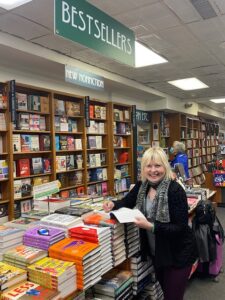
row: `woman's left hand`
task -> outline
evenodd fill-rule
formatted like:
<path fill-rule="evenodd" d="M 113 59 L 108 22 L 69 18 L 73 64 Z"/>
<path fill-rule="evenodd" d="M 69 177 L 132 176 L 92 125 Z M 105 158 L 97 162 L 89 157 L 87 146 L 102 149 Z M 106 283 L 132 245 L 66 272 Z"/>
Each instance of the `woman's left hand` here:
<path fill-rule="evenodd" d="M 153 226 L 154 225 L 145 218 L 140 217 L 136 217 L 134 223 L 140 228 L 142 228 L 148 230 L 152 230 Z"/>

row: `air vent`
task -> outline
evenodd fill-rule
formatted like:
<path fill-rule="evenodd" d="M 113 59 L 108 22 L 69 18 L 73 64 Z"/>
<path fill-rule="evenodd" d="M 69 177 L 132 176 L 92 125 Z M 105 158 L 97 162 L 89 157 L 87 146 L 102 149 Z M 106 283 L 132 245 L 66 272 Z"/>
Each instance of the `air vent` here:
<path fill-rule="evenodd" d="M 203 19 L 209 19 L 217 16 L 217 15 L 212 6 L 208 0 L 190 0 L 190 1 L 200 15 Z"/>

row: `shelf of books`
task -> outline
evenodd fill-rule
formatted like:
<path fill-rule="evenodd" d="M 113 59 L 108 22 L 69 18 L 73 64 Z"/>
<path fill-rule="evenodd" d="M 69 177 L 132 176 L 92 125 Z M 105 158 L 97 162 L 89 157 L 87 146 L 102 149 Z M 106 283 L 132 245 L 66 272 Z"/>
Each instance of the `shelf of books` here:
<path fill-rule="evenodd" d="M 85 172 L 86 164 L 86 151 L 85 153 L 86 146 L 84 124 L 84 102 L 82 97 L 58 93 L 53 93 L 53 113 L 54 117 L 53 124 L 53 134 L 54 138 L 53 149 L 53 155 L 55 163 L 54 165 L 55 169 L 53 170 L 54 178 L 59 180 L 61 185 L 60 190 L 60 196 L 65 197 L 71 197 L 75 195 L 84 193 L 85 189 L 86 176 Z"/>
<path fill-rule="evenodd" d="M 9 158 L 10 160 L 9 153 L 9 138 L 10 140 L 9 133 L 9 106 L 7 94 L 8 94 L 8 88 L 7 84 L 0 84 L 0 216 L 3 221 L 7 221 L 8 217 L 7 216 L 11 209 L 11 205 L 10 204 L 11 200 L 9 192 L 10 188 L 10 184 L 8 176 L 9 176 Z"/>
<path fill-rule="evenodd" d="M 109 167 L 109 138 L 108 131 L 109 109 L 107 103 L 94 99 L 89 100 L 89 112 L 90 126 L 86 128 L 87 146 L 87 194 L 90 195 L 96 194 L 105 196 L 109 194 L 109 180 L 110 176 Z"/>
<path fill-rule="evenodd" d="M 111 135 L 112 137 L 110 149 L 112 149 L 111 154 L 112 167 L 111 176 L 113 176 L 110 181 L 112 183 L 111 190 L 114 194 L 118 194 L 121 196 L 128 192 L 131 182 L 133 182 L 133 141 L 132 126 L 131 117 L 132 107 L 128 105 L 123 105 L 116 103 L 110 103 L 110 123 L 112 124 L 111 129 Z"/>
<path fill-rule="evenodd" d="M 52 139 L 51 134 L 50 101 L 51 95 L 49 91 L 18 84 L 16 86 L 16 118 L 11 127 L 12 143 L 10 143 L 10 152 L 12 156 L 11 163 L 12 171 L 12 188 L 11 195 L 15 203 L 15 210 L 17 210 L 17 206 L 21 206 L 24 199 L 27 203 L 32 197 L 32 186 L 47 182 L 53 179 L 52 172 L 52 168 L 53 158 L 51 148 Z M 15 212 L 13 216 L 17 216 Z"/>

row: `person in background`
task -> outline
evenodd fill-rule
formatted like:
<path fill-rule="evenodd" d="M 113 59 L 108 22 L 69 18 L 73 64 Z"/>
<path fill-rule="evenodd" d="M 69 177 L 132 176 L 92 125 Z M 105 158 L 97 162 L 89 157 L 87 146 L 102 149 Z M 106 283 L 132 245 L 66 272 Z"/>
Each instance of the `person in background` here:
<path fill-rule="evenodd" d="M 186 179 L 186 180 L 190 179 L 188 168 L 188 157 L 186 153 L 185 152 L 185 144 L 181 142 L 177 141 L 174 141 L 173 146 L 170 150 L 170 153 L 175 155 L 174 159 L 171 162 L 171 167 L 175 168 L 175 164 L 179 163 L 183 165 L 185 173 Z"/>
<path fill-rule="evenodd" d="M 140 228 L 140 243 L 142 259 L 145 260 L 147 256 L 152 256 L 157 277 L 164 293 L 164 300 L 182 300 L 187 282 L 193 263 L 196 259 L 197 254 L 196 249 L 195 240 L 191 229 L 188 225 L 188 207 L 186 195 L 184 189 L 173 179 L 170 165 L 167 156 L 162 148 L 150 148 L 144 153 L 141 164 L 141 174 L 142 180 L 136 183 L 132 189 L 122 200 L 116 201 L 105 201 L 102 208 L 107 212 L 123 207 L 139 209 L 145 216 L 145 218 L 136 218 L 134 223 Z"/>

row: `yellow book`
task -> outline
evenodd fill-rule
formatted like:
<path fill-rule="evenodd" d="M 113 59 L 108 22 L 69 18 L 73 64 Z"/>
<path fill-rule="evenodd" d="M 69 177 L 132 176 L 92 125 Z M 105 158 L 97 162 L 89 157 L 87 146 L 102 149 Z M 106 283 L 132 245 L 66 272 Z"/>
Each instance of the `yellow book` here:
<path fill-rule="evenodd" d="M 24 270 L 8 264 L 1 262 L 0 263 L 0 291 L 1 291 L 12 286 L 13 285 L 23 281 L 27 279 L 27 272 Z"/>

